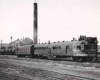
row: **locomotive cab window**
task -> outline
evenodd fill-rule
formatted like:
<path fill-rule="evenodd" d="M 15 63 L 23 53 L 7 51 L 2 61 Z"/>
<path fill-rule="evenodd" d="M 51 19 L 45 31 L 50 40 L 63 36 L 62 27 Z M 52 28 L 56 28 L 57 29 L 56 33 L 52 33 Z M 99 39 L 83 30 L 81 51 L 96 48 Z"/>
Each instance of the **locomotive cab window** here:
<path fill-rule="evenodd" d="M 54 47 L 53 45 L 53 49 L 54 51 Z"/>
<path fill-rule="evenodd" d="M 77 49 L 79 49 L 80 51 L 81 47 L 80 45 L 79 45 L 77 45 Z"/>
<path fill-rule="evenodd" d="M 97 45 L 93 45 L 93 49 L 97 49 Z"/>
<path fill-rule="evenodd" d="M 87 50 L 92 49 L 92 45 L 85 45 L 85 49 Z"/>

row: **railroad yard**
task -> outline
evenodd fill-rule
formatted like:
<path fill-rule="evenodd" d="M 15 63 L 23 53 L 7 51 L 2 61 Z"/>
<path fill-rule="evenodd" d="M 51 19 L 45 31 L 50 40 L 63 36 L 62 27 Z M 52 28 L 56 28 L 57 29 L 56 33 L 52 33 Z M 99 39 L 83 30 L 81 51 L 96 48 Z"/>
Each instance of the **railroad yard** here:
<path fill-rule="evenodd" d="M 0 80 L 100 80 L 100 63 L 98 62 L 99 63 L 93 62 L 77 62 L 69 60 L 70 61 L 66 60 L 52 60 L 40 59 L 24 58 L 17 58 L 16 56 L 4 55 L 0 55 Z"/>
<path fill-rule="evenodd" d="M 100 47 L 99 43 L 100 39 L 98 32 L 99 32 L 98 29 L 100 22 L 98 14 L 99 6 L 98 2 L 84 2 L 78 3 L 81 1 L 75 1 L 70 2 L 62 1 L 54 1 L 48 2 L 44 1 L 44 2 L 40 0 L 38 3 L 34 0 L 34 4 L 32 1 L 25 2 L 25 0 L 21 1 L 15 2 L 11 2 L 14 0 L 10 1 L 2 1 L 0 2 L 4 5 L 1 5 L 2 9 L 0 10 L 1 12 L 3 11 L 1 18 L 1 24 L 4 28 L 4 31 L 2 27 L 1 29 L 1 33 L 0 54 L 0 80 L 100 80 Z M 7 41 L 9 43 L 5 43 L 8 37 L 6 36 L 10 36 L 11 42 Z M 33 29 L 33 34 L 31 38 L 28 38 L 31 36 L 31 26 Z M 33 15 L 27 13 L 32 13 L 33 11 Z M 96 26 L 92 29 L 90 28 L 94 26 Z M 30 25 L 32 22 L 33 21 L 33 25 Z M 39 27 L 40 30 L 38 30 L 38 25 Z M 71 39 L 72 35 L 74 37 Z M 95 34 L 92 32 L 96 32 Z M 29 36 L 29 37 L 25 37 L 25 36 Z M 24 35 L 24 38 L 20 38 L 23 37 Z M 27 17 L 29 16 L 30 18 Z M 79 37 L 77 36 L 80 35 Z M 14 41 L 13 39 L 14 36 Z M 74 38 L 77 37 L 79 38 Z"/>

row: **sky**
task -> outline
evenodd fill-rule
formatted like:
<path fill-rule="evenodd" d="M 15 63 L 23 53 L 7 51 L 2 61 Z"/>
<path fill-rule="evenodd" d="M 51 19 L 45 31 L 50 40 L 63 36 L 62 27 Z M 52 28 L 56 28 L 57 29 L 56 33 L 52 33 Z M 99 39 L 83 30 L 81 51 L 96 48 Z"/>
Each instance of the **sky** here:
<path fill-rule="evenodd" d="M 71 41 L 74 36 L 77 40 L 80 35 L 83 35 L 91 37 L 97 37 L 100 45 L 100 0 L 35 0 L 38 4 L 38 41 L 40 38 L 40 42 L 48 42 L 49 39 L 51 42 L 58 41 Z M 13 37 L 12 39 L 13 41 L 19 38 L 19 39 L 27 37 L 33 39 L 33 6 L 34 0 L 0 0 L 0 40 L 4 41 L 2 42 L 4 43 L 8 43 L 12 40 L 10 39 L 11 35 Z"/>

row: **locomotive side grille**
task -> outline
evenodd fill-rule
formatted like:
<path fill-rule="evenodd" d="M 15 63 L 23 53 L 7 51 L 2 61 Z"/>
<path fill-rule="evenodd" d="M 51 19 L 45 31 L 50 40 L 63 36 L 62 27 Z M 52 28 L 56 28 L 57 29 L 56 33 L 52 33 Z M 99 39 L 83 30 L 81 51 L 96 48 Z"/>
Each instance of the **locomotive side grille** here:
<path fill-rule="evenodd" d="M 97 49 L 97 45 L 93 45 L 95 44 L 91 45 L 87 45 L 83 46 L 85 47 L 85 50 L 90 50 Z"/>

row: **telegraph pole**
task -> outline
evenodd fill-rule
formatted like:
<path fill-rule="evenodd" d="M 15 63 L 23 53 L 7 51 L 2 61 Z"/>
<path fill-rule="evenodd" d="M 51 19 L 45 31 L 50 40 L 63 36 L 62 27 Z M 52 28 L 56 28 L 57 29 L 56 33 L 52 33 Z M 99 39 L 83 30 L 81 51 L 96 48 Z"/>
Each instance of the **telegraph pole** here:
<path fill-rule="evenodd" d="M 39 38 L 39 42 L 40 44 L 40 40 Z"/>
<path fill-rule="evenodd" d="M 1 41 L 1 49 L 2 47 L 2 39 Z"/>
<path fill-rule="evenodd" d="M 10 37 L 11 39 L 11 45 L 12 43 L 12 36 Z"/>

